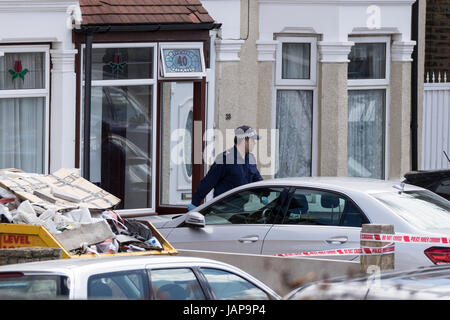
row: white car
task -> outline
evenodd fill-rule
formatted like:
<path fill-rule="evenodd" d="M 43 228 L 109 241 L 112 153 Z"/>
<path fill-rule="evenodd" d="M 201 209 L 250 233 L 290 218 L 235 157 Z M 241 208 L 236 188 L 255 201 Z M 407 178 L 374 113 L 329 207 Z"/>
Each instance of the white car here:
<path fill-rule="evenodd" d="M 280 300 L 280 296 L 260 281 L 238 268 L 218 261 L 200 258 L 169 256 L 134 256 L 126 257 L 76 258 L 0 266 L 0 299 L 116 299 L 191 300 Z"/>
<path fill-rule="evenodd" d="M 424 267 L 401 271 L 387 271 L 376 274 L 366 275 L 354 278 L 341 277 L 307 284 L 293 290 L 282 299 L 289 300 L 450 300 L 450 265 L 444 266 L 436 266 Z"/>
<path fill-rule="evenodd" d="M 360 248 L 361 224 L 392 224 L 396 234 L 441 237 L 450 236 L 450 202 L 426 189 L 410 185 L 402 185 L 398 182 L 372 179 L 339 177 L 335 178 L 316 177 L 318 178 L 290 178 L 267 180 L 245 185 L 227 192 L 200 206 L 187 214 L 147 217 L 175 248 L 182 249 L 227 252 L 269 255 L 351 248 Z M 395 243 L 395 270 L 414 267 L 444 263 L 450 263 L 450 244 L 431 245 L 427 243 Z M 360 255 L 324 257 L 332 259 L 358 260 Z"/>

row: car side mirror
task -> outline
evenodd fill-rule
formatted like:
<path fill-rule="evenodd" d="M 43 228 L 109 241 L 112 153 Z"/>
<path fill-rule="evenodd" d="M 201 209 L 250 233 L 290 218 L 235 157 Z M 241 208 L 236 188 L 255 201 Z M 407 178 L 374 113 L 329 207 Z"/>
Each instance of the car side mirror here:
<path fill-rule="evenodd" d="M 205 218 L 201 213 L 193 211 L 189 212 L 186 215 L 185 223 L 190 227 L 198 227 L 202 228 L 205 227 Z"/>

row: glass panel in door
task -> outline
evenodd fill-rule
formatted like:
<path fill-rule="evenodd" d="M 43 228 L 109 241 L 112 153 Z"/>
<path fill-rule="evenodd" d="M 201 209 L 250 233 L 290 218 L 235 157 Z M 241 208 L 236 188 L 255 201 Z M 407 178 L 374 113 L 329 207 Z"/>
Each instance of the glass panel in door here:
<path fill-rule="evenodd" d="M 91 117 L 90 180 L 122 200 L 119 205 L 119 209 L 152 208 L 152 85 L 145 86 L 108 86 L 92 88 Z"/>

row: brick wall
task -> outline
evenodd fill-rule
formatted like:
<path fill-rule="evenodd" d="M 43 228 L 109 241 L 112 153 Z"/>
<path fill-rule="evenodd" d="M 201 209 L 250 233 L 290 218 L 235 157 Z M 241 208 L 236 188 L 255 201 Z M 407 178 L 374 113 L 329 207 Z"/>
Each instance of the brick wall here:
<path fill-rule="evenodd" d="M 37 261 L 41 261 L 59 259 L 61 258 L 62 250 L 59 248 L 32 247 L 31 247 L 21 247 L 23 248 L 4 249 L 0 249 L 0 265 L 4 265 Z"/>
<path fill-rule="evenodd" d="M 450 74 L 450 0 L 427 0 L 426 5 L 426 37 L 425 60 L 425 72 L 434 72 L 447 72 L 448 77 Z"/>

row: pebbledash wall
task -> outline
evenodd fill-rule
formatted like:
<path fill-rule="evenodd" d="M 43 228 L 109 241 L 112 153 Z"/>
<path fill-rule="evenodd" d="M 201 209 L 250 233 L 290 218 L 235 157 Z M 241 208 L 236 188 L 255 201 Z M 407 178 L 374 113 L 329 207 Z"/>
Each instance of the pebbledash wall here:
<path fill-rule="evenodd" d="M 351 159 L 358 151 L 353 143 L 365 145 L 365 149 L 360 151 L 365 158 L 377 157 L 382 166 L 375 169 L 379 178 L 398 178 L 411 169 L 411 77 L 412 53 L 416 42 L 411 40 L 412 6 L 415 0 L 202 0 L 204 7 L 223 24 L 215 41 L 216 66 L 214 110 L 214 128 L 224 132 L 246 123 L 260 130 L 278 129 L 279 137 L 267 136 L 268 146 L 260 149 L 259 159 L 268 153 L 272 164 L 276 164 L 279 176 L 291 174 L 290 169 L 299 169 L 302 175 L 325 176 L 345 176 L 349 175 L 372 176 L 364 167 L 368 159 Z M 382 44 L 384 64 L 381 76 L 363 78 L 364 75 L 349 79 L 349 62 L 358 62 L 358 52 L 362 52 L 375 43 Z M 379 128 L 379 147 L 371 146 L 370 138 L 366 144 L 357 138 L 374 123 L 376 117 Z M 283 43 L 307 44 L 309 56 L 295 58 L 292 53 L 284 52 Z M 296 64 L 298 68 L 307 58 L 309 73 L 304 77 L 283 77 L 283 72 Z M 423 66 L 424 42 L 418 41 L 419 77 L 418 89 L 423 91 Z M 425 16 L 425 1 L 420 2 L 419 39 L 423 39 Z M 303 162 L 305 168 L 283 168 L 283 163 Z M 269 165 L 260 162 L 259 166 L 268 178 L 273 176 L 268 169 Z M 294 92 L 307 100 L 290 100 L 286 98 Z M 371 69 L 379 58 L 373 55 L 370 62 L 362 60 Z M 419 97 L 419 116 L 423 100 Z M 307 153 L 306 159 L 297 156 Z M 222 143 L 215 146 L 223 149 Z M 307 145 L 295 150 L 301 144 Z M 348 141 L 351 134 L 354 140 Z"/>

